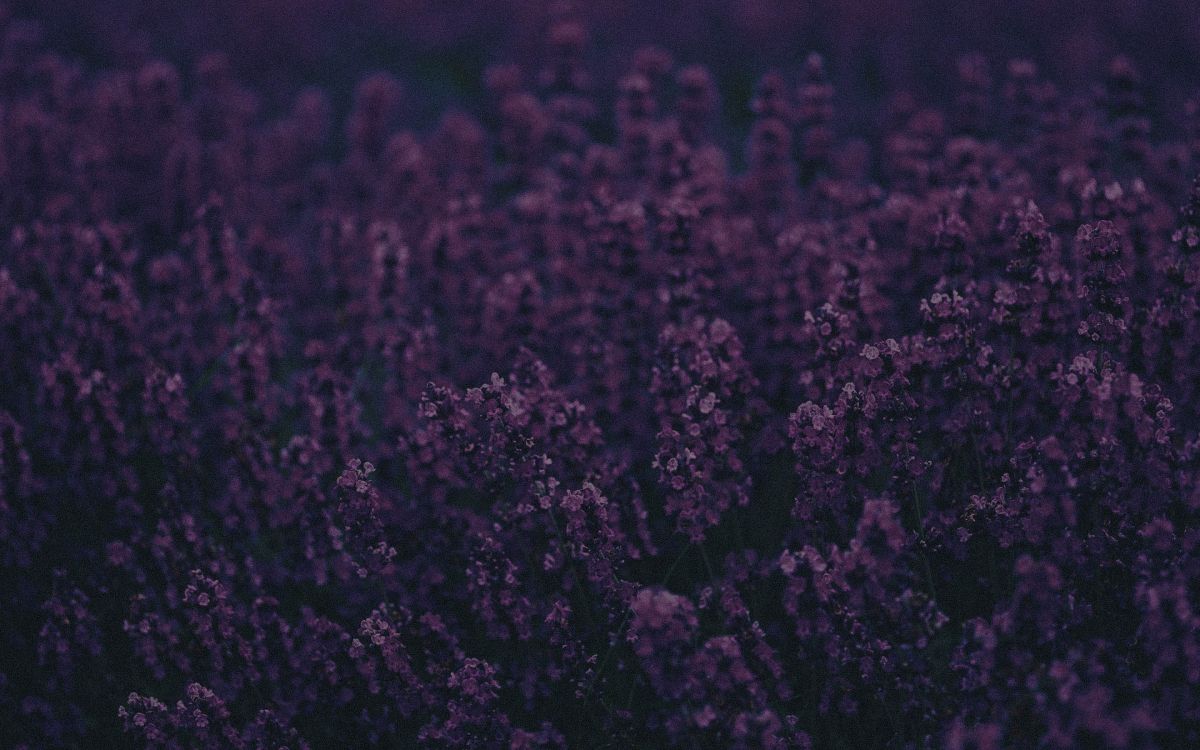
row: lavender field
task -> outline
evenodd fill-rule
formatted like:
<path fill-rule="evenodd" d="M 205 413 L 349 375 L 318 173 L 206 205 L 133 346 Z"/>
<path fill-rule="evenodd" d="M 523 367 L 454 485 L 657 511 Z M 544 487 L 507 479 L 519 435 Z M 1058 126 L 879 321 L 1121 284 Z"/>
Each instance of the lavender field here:
<path fill-rule="evenodd" d="M 1018 2 L 706 0 L 661 2 L 222 0 L 191 5 L 132 0 L 68 0 L 0 6 L 0 747 L 294 750 L 331 748 L 918 749 L 1200 748 L 1200 7 L 1185 1 Z"/>

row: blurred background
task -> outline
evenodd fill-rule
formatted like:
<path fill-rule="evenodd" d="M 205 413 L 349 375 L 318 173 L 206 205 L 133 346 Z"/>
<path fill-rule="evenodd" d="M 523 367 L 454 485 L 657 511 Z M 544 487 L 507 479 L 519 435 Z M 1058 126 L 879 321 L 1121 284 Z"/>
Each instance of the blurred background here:
<path fill-rule="evenodd" d="M 1027 56 L 1065 89 L 1099 79 L 1109 58 L 1121 52 L 1132 58 L 1146 80 L 1152 113 L 1174 115 L 1200 83 L 1200 3 L 1189 0 L 755 0 L 589 0 L 570 10 L 591 29 L 590 64 L 601 93 L 628 67 L 634 49 L 650 43 L 666 48 L 681 65 L 700 61 L 712 69 L 724 97 L 726 125 L 736 130 L 750 119 L 747 105 L 756 79 L 769 68 L 793 75 L 809 50 L 823 53 L 838 93 L 838 123 L 848 132 L 868 132 L 878 121 L 885 94 L 908 89 L 923 103 L 948 98 L 958 56 L 975 51 L 989 57 L 998 78 L 1008 57 Z M 481 100 L 483 70 L 491 62 L 523 63 L 528 73 L 543 49 L 543 34 L 553 13 L 562 13 L 562 3 L 545 0 L 212 0 L 193 3 L 140 0 L 18 0 L 9 4 L 9 14 L 36 20 L 53 47 L 72 51 L 95 68 L 167 58 L 189 71 L 201 53 L 215 49 L 227 53 L 240 77 L 262 93 L 266 110 L 284 106 L 303 85 L 323 86 L 338 105 L 348 105 L 355 81 L 371 70 L 388 70 L 406 81 L 410 122 L 426 125 L 449 105 L 471 110 Z"/>

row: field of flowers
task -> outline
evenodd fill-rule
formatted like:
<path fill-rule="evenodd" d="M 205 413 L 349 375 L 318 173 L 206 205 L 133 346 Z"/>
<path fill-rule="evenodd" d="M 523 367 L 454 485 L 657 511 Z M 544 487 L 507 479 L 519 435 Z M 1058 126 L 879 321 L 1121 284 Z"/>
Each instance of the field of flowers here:
<path fill-rule="evenodd" d="M 650 28 L 645 8 L 624 21 L 616 1 L 586 11 L 547 3 L 347 4 L 350 17 L 406 29 L 369 73 L 340 48 L 341 68 L 322 69 L 321 44 L 343 39 L 321 24 L 323 3 L 247 0 L 227 36 L 186 9 L 156 20 L 114 0 L 0 12 L 0 747 L 297 750 L 329 748 L 948 748 L 1200 748 L 1200 181 L 1200 80 L 1195 59 L 1170 67 L 1169 49 L 1199 50 L 1200 10 L 1105 1 L 1113 26 L 1056 23 L 1064 3 L 1043 3 L 1039 37 L 1013 26 L 1034 56 L 949 49 L 950 17 L 912 18 L 900 3 L 848 2 L 822 22 L 767 0 L 726 3 L 745 56 L 723 46 L 703 20 L 662 31 L 694 57 L 677 59 L 666 43 L 624 54 L 610 44 L 625 27 Z M 908 18 L 882 50 L 883 74 L 867 63 L 870 29 Z M 791 53 L 779 40 L 791 23 L 824 52 Z M 952 51 L 931 74 L 914 50 Z M 1056 33 L 1070 42 L 1070 61 L 1048 59 Z M 247 73 L 257 43 L 274 73 Z M 187 43 L 226 52 L 165 50 L 190 27 Z M 469 61 L 447 74 L 442 48 Z"/>

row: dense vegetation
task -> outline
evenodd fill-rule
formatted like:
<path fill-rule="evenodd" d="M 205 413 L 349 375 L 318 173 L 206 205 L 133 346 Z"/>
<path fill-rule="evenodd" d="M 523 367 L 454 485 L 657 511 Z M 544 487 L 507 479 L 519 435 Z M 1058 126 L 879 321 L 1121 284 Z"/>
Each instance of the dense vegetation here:
<path fill-rule="evenodd" d="M 820 54 L 760 79 L 749 103 L 745 152 L 729 152 L 728 114 L 748 103 L 721 99 L 713 71 L 644 47 L 616 81 L 589 75 L 588 29 L 570 14 L 551 19 L 534 65 L 491 65 L 474 100 L 423 130 L 406 121 L 412 85 L 384 72 L 361 79 L 343 118 L 335 94 L 304 88 L 277 114 L 221 53 L 200 56 L 191 69 L 160 61 L 80 63 L 27 21 L 5 20 L 0 53 L 0 737 L 3 747 L 296 748 L 354 747 L 1133 748 L 1200 746 L 1200 187 L 1200 107 L 1158 112 L 1147 102 L 1155 87 L 1128 57 L 1114 57 L 1093 88 L 1057 87 L 1030 61 L 965 56 L 943 76 L 944 103 L 893 91 L 877 131 L 858 137 L 838 129 L 839 98 Z"/>

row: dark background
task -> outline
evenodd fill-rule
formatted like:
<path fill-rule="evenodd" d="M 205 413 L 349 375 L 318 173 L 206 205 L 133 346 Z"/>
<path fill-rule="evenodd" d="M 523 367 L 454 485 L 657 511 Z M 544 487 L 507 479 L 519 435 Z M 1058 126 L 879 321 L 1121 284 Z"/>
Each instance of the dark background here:
<path fill-rule="evenodd" d="M 900 0 L 590 0 L 575 10 L 592 31 L 591 64 L 601 91 L 627 67 L 633 50 L 650 42 L 668 49 L 680 63 L 702 62 L 712 68 L 724 96 L 726 124 L 737 130 L 750 117 L 746 107 L 756 78 L 771 67 L 793 73 L 809 50 L 824 53 L 838 93 L 838 119 L 847 132 L 871 130 L 886 93 L 906 89 L 923 101 L 945 100 L 954 81 L 955 59 L 973 50 L 988 55 L 999 80 L 1007 57 L 1028 56 L 1065 89 L 1098 79 L 1111 56 L 1122 52 L 1133 59 L 1145 77 L 1152 111 L 1173 116 L 1200 81 L 1200 4 L 1191 0 L 1010 0 L 1004 1 Z M 425 126 L 449 105 L 471 109 L 478 104 L 482 72 L 490 61 L 528 63 L 538 57 L 552 4 L 546 0 L 208 0 L 190 4 L 153 0 L 21 0 L 10 5 L 13 15 L 39 20 L 51 46 L 73 52 L 87 64 L 135 63 L 152 58 L 169 59 L 188 71 L 199 53 L 210 49 L 227 52 L 241 78 L 263 94 L 267 111 L 281 107 L 303 85 L 323 86 L 342 110 L 348 103 L 355 83 L 366 71 L 389 70 L 407 82 L 410 122 Z"/>

